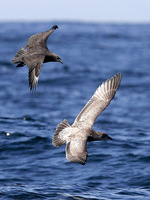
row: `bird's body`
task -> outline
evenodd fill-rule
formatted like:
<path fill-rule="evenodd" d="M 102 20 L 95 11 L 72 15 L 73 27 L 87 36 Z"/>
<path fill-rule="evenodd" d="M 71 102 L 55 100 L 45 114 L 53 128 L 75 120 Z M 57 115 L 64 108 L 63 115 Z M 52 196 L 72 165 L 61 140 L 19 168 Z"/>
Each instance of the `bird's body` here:
<path fill-rule="evenodd" d="M 96 119 L 99 115 L 109 104 L 115 95 L 119 87 L 121 79 L 121 74 L 118 74 L 106 81 L 101 85 L 98 88 L 92 97 L 87 103 L 76 118 L 72 126 L 69 124 L 67 120 L 62 121 L 57 127 L 55 133 L 53 137 L 53 145 L 57 147 L 58 147 L 66 143 L 66 157 L 69 161 L 79 163 L 84 165 L 86 162 L 88 153 L 86 147 L 87 141 L 107 140 L 107 139 L 111 140 L 112 138 L 107 135 L 107 134 L 103 132 L 99 132 L 95 131 L 92 127 Z"/>
<path fill-rule="evenodd" d="M 49 50 L 46 43 L 48 38 L 54 31 L 54 30 L 59 27 L 56 25 L 54 25 L 50 30 L 40 33 L 34 35 L 29 38 L 27 42 L 26 48 L 22 47 L 17 53 L 12 61 L 12 63 L 18 64 L 17 67 L 22 67 L 25 65 L 27 65 L 29 69 L 29 84 L 30 90 L 32 90 L 36 88 L 38 82 L 39 76 L 41 69 L 43 63 L 50 62 L 59 62 L 63 63 L 60 57 L 57 55 L 49 51 Z"/>

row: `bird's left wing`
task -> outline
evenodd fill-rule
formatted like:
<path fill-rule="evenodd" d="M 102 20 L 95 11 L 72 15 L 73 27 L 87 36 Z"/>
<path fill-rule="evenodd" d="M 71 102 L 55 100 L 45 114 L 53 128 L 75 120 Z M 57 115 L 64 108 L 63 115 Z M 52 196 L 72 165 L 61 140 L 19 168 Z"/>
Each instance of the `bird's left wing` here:
<path fill-rule="evenodd" d="M 109 104 L 115 95 L 119 87 L 121 79 L 121 75 L 120 73 L 109 79 L 107 80 L 100 85 L 92 97 L 81 111 L 75 120 L 73 126 L 79 125 L 81 123 L 83 127 L 83 125 L 87 126 L 92 127 L 96 119 L 99 115 Z"/>
<path fill-rule="evenodd" d="M 31 52 L 35 51 L 39 52 L 40 51 L 44 48 L 48 49 L 47 48 L 47 44 L 46 44 L 48 37 L 59 27 L 56 25 L 54 25 L 50 30 L 40 33 L 33 35 L 28 39 L 27 43 L 26 48 L 28 48 L 30 52 L 33 51 Z"/>

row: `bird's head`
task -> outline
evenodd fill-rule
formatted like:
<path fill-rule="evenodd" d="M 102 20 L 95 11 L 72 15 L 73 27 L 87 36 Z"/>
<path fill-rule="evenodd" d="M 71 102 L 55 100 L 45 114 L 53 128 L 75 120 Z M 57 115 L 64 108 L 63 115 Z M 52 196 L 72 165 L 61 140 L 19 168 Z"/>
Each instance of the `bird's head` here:
<path fill-rule="evenodd" d="M 92 136 L 91 134 L 88 138 L 88 141 L 92 141 L 105 140 L 112 140 L 112 138 L 105 133 L 104 132 L 100 132 L 93 130 L 92 131 Z"/>
<path fill-rule="evenodd" d="M 54 60 L 55 62 L 59 62 L 63 64 L 63 62 L 59 56 L 55 54 L 54 56 Z"/>
<path fill-rule="evenodd" d="M 97 132 L 97 137 L 98 135 L 97 139 L 100 140 L 112 140 L 112 138 L 105 133 L 103 132 Z"/>

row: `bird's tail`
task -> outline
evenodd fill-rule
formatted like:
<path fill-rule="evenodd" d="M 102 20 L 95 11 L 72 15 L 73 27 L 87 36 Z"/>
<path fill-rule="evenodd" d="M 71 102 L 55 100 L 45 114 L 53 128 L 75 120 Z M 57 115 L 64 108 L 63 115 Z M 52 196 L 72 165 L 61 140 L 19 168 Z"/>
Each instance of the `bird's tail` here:
<path fill-rule="evenodd" d="M 23 46 L 16 54 L 14 58 L 11 62 L 14 63 L 22 63 L 23 61 L 22 62 L 22 58 L 27 52 L 27 51 Z M 20 66 L 19 65 L 19 67 L 20 67 Z"/>
<path fill-rule="evenodd" d="M 62 133 L 62 130 L 66 128 L 71 127 L 68 121 L 66 119 L 64 120 L 63 121 L 59 123 L 56 129 L 55 133 L 53 137 L 53 141 L 52 142 L 54 146 L 58 147 L 62 145 L 66 142 L 65 138 L 65 134 Z"/>

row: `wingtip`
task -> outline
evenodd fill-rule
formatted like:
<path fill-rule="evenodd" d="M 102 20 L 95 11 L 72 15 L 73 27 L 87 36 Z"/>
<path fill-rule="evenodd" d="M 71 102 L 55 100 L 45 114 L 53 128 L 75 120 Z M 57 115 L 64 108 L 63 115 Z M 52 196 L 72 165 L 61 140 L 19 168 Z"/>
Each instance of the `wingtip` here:
<path fill-rule="evenodd" d="M 121 73 L 117 73 L 116 76 L 117 76 L 121 79 L 122 78 L 122 74 Z"/>
<path fill-rule="evenodd" d="M 123 74 L 119 73 L 116 75 L 118 77 L 118 81 L 120 81 L 121 83 L 122 75 Z"/>
<path fill-rule="evenodd" d="M 33 94 L 36 92 L 36 87 L 29 84 L 30 93 Z"/>
<path fill-rule="evenodd" d="M 59 28 L 57 27 L 59 26 L 55 25 L 51 28 L 54 29 L 55 29 L 55 30 Z"/>
<path fill-rule="evenodd" d="M 116 74 L 120 77 L 122 77 L 122 74 L 120 73 Z"/>
<path fill-rule="evenodd" d="M 115 82 L 121 82 L 122 74 L 121 73 L 117 73 L 117 74 L 112 77 L 113 78 L 108 79 L 108 81 L 110 80 L 114 80 L 113 79 L 117 81 Z"/>
<path fill-rule="evenodd" d="M 116 77 L 121 77 L 122 75 L 120 72 L 116 74 L 111 78 Z"/>

